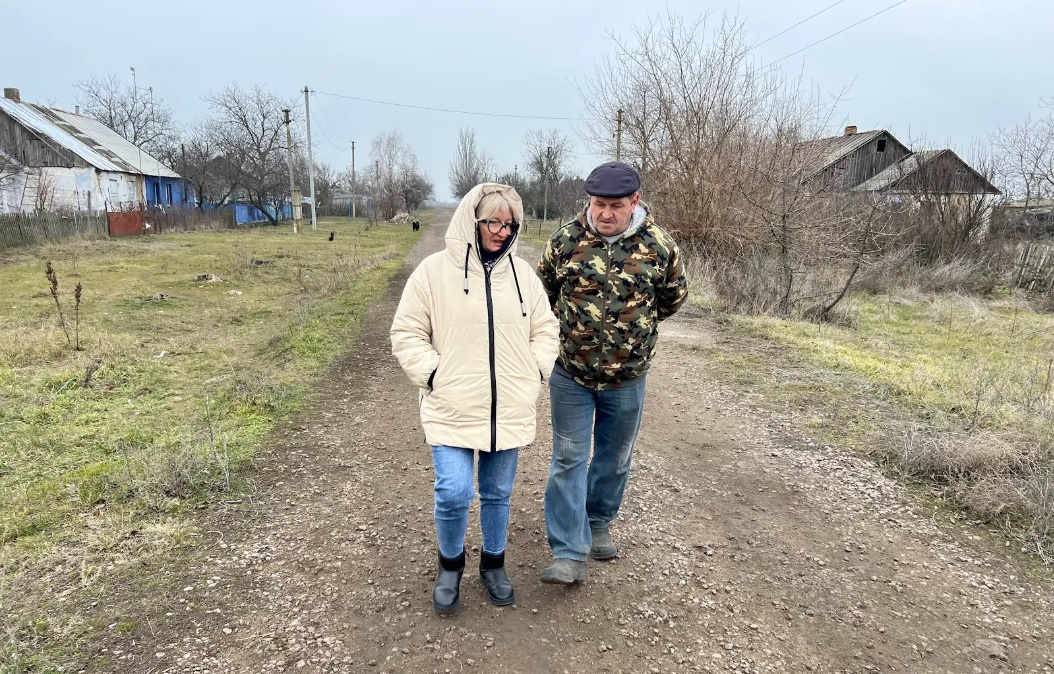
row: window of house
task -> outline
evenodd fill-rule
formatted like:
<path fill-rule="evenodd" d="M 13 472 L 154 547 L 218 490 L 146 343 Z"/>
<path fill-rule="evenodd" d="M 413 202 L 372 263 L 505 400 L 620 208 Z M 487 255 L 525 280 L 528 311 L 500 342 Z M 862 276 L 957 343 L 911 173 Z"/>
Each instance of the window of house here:
<path fill-rule="evenodd" d="M 886 151 L 886 139 L 881 139 L 877 141 L 877 152 L 881 153 Z"/>
<path fill-rule="evenodd" d="M 173 193 L 172 184 L 170 183 L 166 185 L 167 199 L 167 204 L 172 206 L 173 202 Z"/>

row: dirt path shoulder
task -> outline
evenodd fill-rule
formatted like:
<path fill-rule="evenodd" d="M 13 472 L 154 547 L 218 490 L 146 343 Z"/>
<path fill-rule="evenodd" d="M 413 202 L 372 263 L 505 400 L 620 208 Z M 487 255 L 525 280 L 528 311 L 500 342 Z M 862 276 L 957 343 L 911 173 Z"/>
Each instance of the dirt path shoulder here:
<path fill-rule="evenodd" d="M 469 560 L 458 615 L 435 617 L 429 600 L 435 564 L 431 461 L 417 419 L 416 394 L 390 355 L 388 329 L 406 274 L 426 253 L 441 249 L 444 226 L 429 228 L 404 271 L 367 321 L 360 345 L 320 386 L 316 402 L 291 426 L 276 434 L 256 469 L 254 498 L 204 516 L 203 539 L 186 562 L 151 571 L 170 589 L 138 597 L 137 603 L 109 609 L 108 620 L 134 619 L 139 628 L 113 637 L 93 658 L 92 671 L 149 672 L 696 672 L 1054 672 L 1054 597 L 1011 559 L 964 532 L 939 526 L 869 464 L 807 440 L 787 420 L 762 413 L 707 376 L 707 361 L 729 345 L 702 319 L 681 315 L 664 324 L 658 359 L 649 378 L 645 418 L 624 508 L 612 531 L 624 550 L 619 560 L 592 564 L 589 584 L 570 590 L 540 584 L 539 575 L 549 560 L 541 505 L 550 450 L 547 395 L 540 406 L 538 443 L 522 452 L 506 554 L 518 604 L 502 609 L 488 605 L 478 578 L 478 509 L 470 520 Z M 520 254 L 533 261 L 538 250 L 525 248 Z"/>

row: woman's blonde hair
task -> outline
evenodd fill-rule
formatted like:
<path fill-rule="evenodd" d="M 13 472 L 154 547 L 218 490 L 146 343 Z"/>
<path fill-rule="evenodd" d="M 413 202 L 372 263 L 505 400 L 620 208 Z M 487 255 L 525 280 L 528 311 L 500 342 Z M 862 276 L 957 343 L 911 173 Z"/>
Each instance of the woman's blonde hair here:
<path fill-rule="evenodd" d="M 518 209 L 514 203 L 504 191 L 494 191 L 484 195 L 476 206 L 475 215 L 477 220 L 489 219 L 499 212 L 504 211 L 508 213 L 512 219 L 518 222 L 522 219 L 522 215 L 517 213 Z M 514 195 L 516 194 L 512 187 L 507 189 Z"/>

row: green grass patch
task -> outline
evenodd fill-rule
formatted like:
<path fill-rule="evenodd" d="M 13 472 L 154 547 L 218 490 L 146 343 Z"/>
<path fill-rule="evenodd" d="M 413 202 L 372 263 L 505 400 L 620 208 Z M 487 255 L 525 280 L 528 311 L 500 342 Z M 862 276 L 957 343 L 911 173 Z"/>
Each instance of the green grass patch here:
<path fill-rule="evenodd" d="M 520 238 L 524 241 L 535 246 L 544 247 L 554 232 L 562 226 L 567 223 L 567 220 L 535 220 L 531 219 L 521 230 L 519 234 Z"/>
<path fill-rule="evenodd" d="M 304 404 L 314 378 L 347 348 L 364 311 L 380 296 L 418 235 L 407 226 L 380 225 L 366 229 L 362 220 L 322 219 L 317 230 L 294 235 L 288 226 L 151 236 L 132 239 L 72 242 L 4 253 L 0 260 L 0 535 L 6 563 L 62 544 L 103 549 L 121 536 L 110 529 L 143 530 L 143 519 L 161 518 L 203 497 L 237 488 L 237 469 L 251 458 L 270 428 Z M 67 331 L 62 330 L 44 269 L 50 259 L 57 275 Z M 79 311 L 74 307 L 73 288 L 80 281 L 84 288 Z M 75 343 L 78 317 L 81 351 L 69 347 L 66 331 Z M 99 528 L 84 525 L 102 518 L 110 524 Z"/>
<path fill-rule="evenodd" d="M 761 317 L 737 317 L 732 321 L 742 330 L 789 347 L 819 367 L 856 373 L 883 388 L 892 398 L 928 417 L 941 417 L 960 427 L 1028 434 L 1049 447 L 1052 438 L 1049 434 L 1054 406 L 1054 315 L 1034 312 L 1027 305 L 1009 300 L 988 301 L 954 295 L 897 299 L 889 297 L 867 297 L 852 304 L 852 327 Z"/>

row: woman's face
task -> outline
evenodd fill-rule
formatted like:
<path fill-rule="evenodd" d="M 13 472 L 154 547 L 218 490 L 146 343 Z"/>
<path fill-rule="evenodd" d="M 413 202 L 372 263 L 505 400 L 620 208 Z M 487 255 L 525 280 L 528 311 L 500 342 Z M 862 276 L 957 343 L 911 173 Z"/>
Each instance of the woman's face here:
<path fill-rule="evenodd" d="M 504 209 L 494 214 L 489 218 L 478 221 L 478 226 L 483 249 L 492 252 L 500 251 L 506 240 L 512 235 L 512 227 L 513 221 L 510 213 Z"/>

